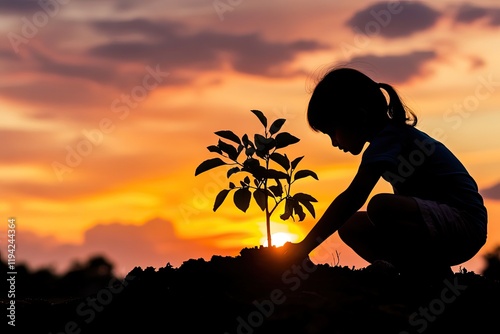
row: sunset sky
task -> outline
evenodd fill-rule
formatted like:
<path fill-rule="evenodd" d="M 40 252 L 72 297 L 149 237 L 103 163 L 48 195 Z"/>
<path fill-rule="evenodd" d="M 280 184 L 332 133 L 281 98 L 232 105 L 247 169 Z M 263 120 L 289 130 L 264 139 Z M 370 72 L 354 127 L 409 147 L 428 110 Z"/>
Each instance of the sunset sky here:
<path fill-rule="evenodd" d="M 480 186 L 489 214 L 488 242 L 477 256 L 461 266 L 478 271 L 483 267 L 482 255 L 500 243 L 500 61 L 500 7 L 497 1 L 383 2 L 357 1 L 282 1 L 176 0 L 169 1 L 95 0 L 16 1 L 0 0 L 0 118 L 0 172 L 1 252 L 4 257 L 8 217 L 17 218 L 17 260 L 36 268 L 47 266 L 56 270 L 64 270 L 76 260 L 83 261 L 93 254 L 103 254 L 113 262 L 118 273 L 125 274 L 136 266 L 164 267 L 168 261 L 176 267 L 189 258 L 209 258 L 213 255 L 237 255 L 242 248 L 260 245 L 265 234 L 264 214 L 254 202 L 245 214 L 236 209 L 229 197 L 215 213 L 211 210 L 216 194 L 228 185 L 224 166 L 196 176 L 193 172 L 201 161 L 217 156 L 205 147 L 217 143 L 216 130 L 232 130 L 239 135 L 261 132 L 261 125 L 250 109 L 260 109 L 271 119 L 286 118 L 284 129 L 302 140 L 284 151 L 289 157 L 305 156 L 299 167 L 314 170 L 320 179 L 306 178 L 297 182 L 295 191 L 303 191 L 315 197 L 317 218 L 352 179 L 361 158 L 332 149 L 328 137 L 312 131 L 305 121 L 306 106 L 317 76 L 330 66 L 345 65 L 359 68 L 377 81 L 392 84 L 420 118 L 418 128 L 443 141 L 461 160 Z M 367 264 L 333 236 L 312 254 L 313 261 L 333 263 L 339 254 L 340 265 L 362 267 Z M 303 222 L 281 221 L 277 213 L 273 218 L 272 232 L 290 233 L 300 240 L 316 222 L 309 214 Z M 373 193 L 392 191 L 382 179 Z"/>

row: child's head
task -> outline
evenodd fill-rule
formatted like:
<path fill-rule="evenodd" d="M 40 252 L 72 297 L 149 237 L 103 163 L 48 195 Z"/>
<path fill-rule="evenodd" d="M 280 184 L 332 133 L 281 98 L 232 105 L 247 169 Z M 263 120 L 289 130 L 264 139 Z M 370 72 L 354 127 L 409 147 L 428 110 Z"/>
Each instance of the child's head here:
<path fill-rule="evenodd" d="M 342 127 L 366 127 L 366 131 L 377 130 L 389 122 L 404 124 L 416 125 L 417 117 L 405 107 L 397 93 L 392 86 L 382 83 L 378 83 L 359 71 L 351 68 L 338 68 L 330 71 L 322 78 L 316 86 L 310 99 L 307 112 L 308 123 L 314 130 L 326 133 L 333 128 Z M 389 104 L 381 90 L 385 90 L 389 97 Z"/>

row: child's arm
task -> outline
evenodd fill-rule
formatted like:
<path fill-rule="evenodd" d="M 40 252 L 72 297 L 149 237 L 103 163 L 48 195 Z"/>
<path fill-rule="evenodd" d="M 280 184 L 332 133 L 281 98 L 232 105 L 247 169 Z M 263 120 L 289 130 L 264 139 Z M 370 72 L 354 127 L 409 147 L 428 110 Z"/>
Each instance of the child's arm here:
<path fill-rule="evenodd" d="M 334 199 L 322 216 L 300 244 L 300 248 L 308 254 L 331 235 L 335 232 L 355 213 L 359 210 L 366 201 L 372 190 L 378 181 L 384 169 L 382 165 L 370 164 L 369 166 L 361 165 L 357 173 L 348 188 Z"/>

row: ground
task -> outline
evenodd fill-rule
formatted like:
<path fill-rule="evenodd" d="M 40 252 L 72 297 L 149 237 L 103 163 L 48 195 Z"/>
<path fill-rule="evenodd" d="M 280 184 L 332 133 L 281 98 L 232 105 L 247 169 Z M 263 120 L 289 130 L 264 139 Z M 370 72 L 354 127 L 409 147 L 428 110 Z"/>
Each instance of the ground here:
<path fill-rule="evenodd" d="M 86 296 L 70 298 L 25 298 L 17 302 L 16 316 L 17 330 L 24 333 L 80 334 L 85 333 L 246 333 L 382 333 L 498 333 L 500 326 L 500 282 L 466 270 L 456 273 L 451 277 L 436 284 L 426 284 L 405 279 L 390 273 L 370 272 L 367 268 L 355 269 L 341 266 L 315 265 L 310 262 L 286 264 L 276 258 L 274 248 L 244 248 L 239 255 L 234 257 L 213 256 L 210 260 L 190 259 L 177 268 L 168 264 L 161 268 L 133 268 L 123 281 L 112 279 L 103 287 Z"/>

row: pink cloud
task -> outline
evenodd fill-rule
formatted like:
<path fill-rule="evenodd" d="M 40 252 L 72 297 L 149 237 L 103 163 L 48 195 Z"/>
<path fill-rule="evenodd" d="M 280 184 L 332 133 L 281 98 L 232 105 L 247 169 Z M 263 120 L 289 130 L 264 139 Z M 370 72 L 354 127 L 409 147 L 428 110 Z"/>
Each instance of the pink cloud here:
<path fill-rule="evenodd" d="M 18 255 L 19 263 L 26 263 L 29 268 L 36 269 L 44 267 L 52 268 L 57 272 L 62 272 L 68 269 L 73 262 L 86 260 L 92 255 L 104 255 L 115 267 L 117 274 L 124 275 L 137 266 L 144 268 L 150 266 L 157 268 L 163 267 L 168 263 L 174 266 L 180 266 L 184 261 L 194 258 L 204 258 L 208 261 L 213 255 L 236 255 L 238 250 L 232 249 L 221 250 L 216 254 L 217 249 L 208 245 L 217 239 L 229 237 L 226 235 L 219 235 L 195 239 L 186 239 L 179 237 L 171 222 L 160 218 L 148 220 L 142 225 L 129 225 L 119 222 L 107 224 L 99 224 L 86 231 L 83 243 L 78 245 L 61 243 L 50 237 L 42 237 L 34 233 L 27 231 L 20 232 L 17 241 L 19 248 Z M 234 237 L 246 237 L 242 235 L 230 235 Z"/>

